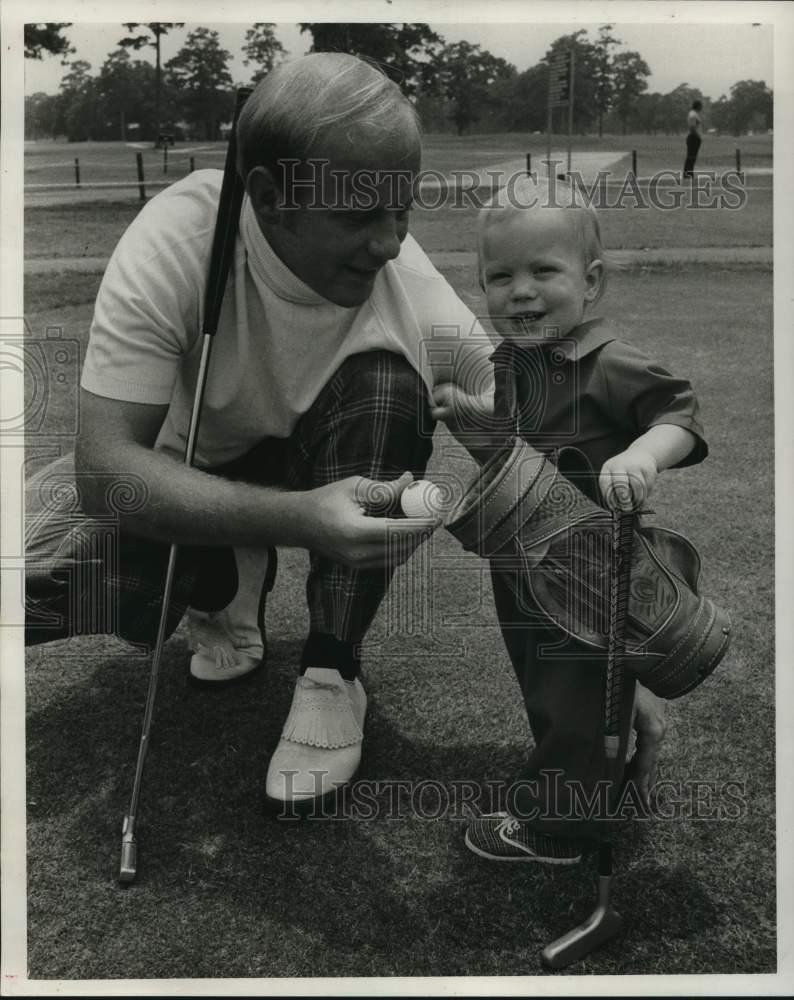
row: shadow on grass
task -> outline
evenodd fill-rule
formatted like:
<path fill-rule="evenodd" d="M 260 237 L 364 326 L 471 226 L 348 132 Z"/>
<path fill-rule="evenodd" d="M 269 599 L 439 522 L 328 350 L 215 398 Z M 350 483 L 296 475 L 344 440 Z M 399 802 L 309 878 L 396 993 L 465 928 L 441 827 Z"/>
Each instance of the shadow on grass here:
<path fill-rule="evenodd" d="M 35 692 L 28 721 L 29 773 L 29 961 L 33 977 L 60 978 L 400 975 L 539 975 L 539 952 L 545 943 L 583 919 L 593 907 L 593 863 L 565 870 L 488 863 L 471 856 L 463 845 L 464 817 L 451 815 L 432 820 L 402 809 L 394 819 L 383 808 L 375 818 L 286 821 L 265 812 L 262 792 L 267 762 L 289 707 L 297 642 L 271 642 L 271 666 L 242 685 L 221 692 L 192 689 L 186 682 L 187 650 L 179 640 L 167 646 L 142 797 L 138 884 L 123 890 L 115 882 L 122 817 L 130 794 L 149 665 L 141 657 L 56 658 L 58 647 L 30 654 L 29 685 Z M 718 921 L 717 908 L 695 867 L 627 864 L 631 843 L 650 834 L 638 825 L 618 846 L 625 867 L 616 880 L 616 904 L 627 914 L 627 932 L 575 968 L 579 974 L 640 972 L 666 958 L 667 971 L 706 971 L 692 968 L 692 944 Z M 358 780 L 486 780 L 518 770 L 524 748 L 478 742 L 439 746 L 430 741 L 406 739 L 379 708 L 371 698 L 365 761 Z"/>

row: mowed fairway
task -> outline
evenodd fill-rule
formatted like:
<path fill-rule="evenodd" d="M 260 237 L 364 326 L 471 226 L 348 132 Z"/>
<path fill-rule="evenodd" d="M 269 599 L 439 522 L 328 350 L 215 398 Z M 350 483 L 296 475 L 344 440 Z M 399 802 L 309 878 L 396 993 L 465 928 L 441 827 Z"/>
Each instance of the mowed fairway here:
<path fill-rule="evenodd" d="M 42 141 L 25 143 L 25 184 L 75 183 L 74 159 L 79 159 L 82 183 L 129 180 L 137 182 L 136 154 L 142 154 L 145 178 L 153 181 L 181 176 L 189 170 L 191 156 L 196 168 L 221 166 L 225 155 L 225 143 L 179 142 L 168 150 L 166 175 L 163 152 L 148 145 L 117 142 L 84 142 L 74 143 Z M 427 135 L 423 144 L 422 168 L 448 174 L 456 170 L 482 168 L 530 153 L 535 161 L 546 155 L 546 135 L 527 135 L 520 132 L 486 135 Z M 577 151 L 638 151 L 638 174 L 645 176 L 662 169 L 681 169 L 685 143 L 682 136 L 629 134 L 625 136 L 573 136 L 574 169 Z M 735 148 L 740 146 L 743 168 L 772 167 L 772 135 L 734 137 L 713 135 L 705 137 L 698 159 L 697 169 L 722 171 L 735 167 Z M 553 136 L 553 149 L 563 149 L 567 143 L 567 136 Z"/>
<path fill-rule="evenodd" d="M 32 978 L 539 975 L 541 946 L 589 914 L 593 897 L 592 861 L 568 870 L 488 864 L 465 850 L 461 782 L 482 789 L 476 805 L 496 808 L 487 783 L 517 778 L 530 740 L 521 698 L 497 629 L 486 569 L 441 530 L 398 575 L 365 647 L 365 684 L 370 698 L 361 781 L 371 782 L 373 807 L 350 806 L 351 817 L 286 822 L 264 812 L 264 774 L 288 709 L 307 617 L 302 599 L 306 554 L 284 549 L 267 617 L 270 652 L 269 669 L 238 689 L 205 693 L 186 685 L 188 649 L 181 631 L 167 646 L 143 793 L 138 884 L 124 891 L 115 884 L 122 818 L 128 804 L 150 660 L 112 639 L 83 639 L 31 649 L 27 661 L 29 971 Z M 659 776 L 667 782 L 657 818 L 629 825 L 618 842 L 614 901 L 626 920 L 623 934 L 570 971 L 576 974 L 760 973 L 775 970 L 772 276 L 769 266 L 712 265 L 705 250 L 701 264 L 627 268 L 616 274 L 599 310 L 625 325 L 628 338 L 668 367 L 689 377 L 698 392 L 712 454 L 704 465 L 663 475 L 652 500 L 657 522 L 685 532 L 702 551 L 704 591 L 732 613 L 735 631 L 731 652 L 713 677 L 692 695 L 671 705 Z M 613 247 L 770 246 L 771 192 L 760 191 L 738 212 L 680 213 L 678 223 L 634 209 L 604 220 Z M 26 251 L 32 257 L 107 256 L 136 207 L 78 207 L 29 209 Z M 56 324 L 84 346 L 100 274 L 61 274 L 56 270 L 26 277 L 26 314 L 34 337 Z M 473 249 L 472 215 L 417 212 L 412 230 L 428 249 L 447 252 Z M 440 428 L 429 476 L 467 480 L 474 465 Z M 440 267 L 475 312 L 482 308 L 473 261 Z M 512 154 L 511 138 L 490 136 L 474 143 L 496 151 L 491 162 Z M 34 469 L 57 439 L 29 436 L 30 466 Z M 433 155 L 454 142 L 431 137 Z"/>

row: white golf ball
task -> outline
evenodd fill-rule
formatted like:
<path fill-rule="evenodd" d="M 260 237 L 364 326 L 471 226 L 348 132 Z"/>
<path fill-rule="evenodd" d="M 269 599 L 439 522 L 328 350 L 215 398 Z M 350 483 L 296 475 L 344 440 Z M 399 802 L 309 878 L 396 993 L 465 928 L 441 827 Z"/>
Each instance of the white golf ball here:
<path fill-rule="evenodd" d="M 444 505 L 443 493 L 436 484 L 426 480 L 418 480 L 407 486 L 402 493 L 400 499 L 402 512 L 408 517 L 435 518 L 442 512 Z"/>

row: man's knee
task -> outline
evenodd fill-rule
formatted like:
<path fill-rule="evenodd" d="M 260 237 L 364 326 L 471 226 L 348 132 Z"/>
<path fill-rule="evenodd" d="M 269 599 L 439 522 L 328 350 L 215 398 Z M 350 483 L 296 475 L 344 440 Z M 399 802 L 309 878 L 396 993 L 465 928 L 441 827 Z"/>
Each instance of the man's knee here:
<path fill-rule="evenodd" d="M 390 351 L 378 350 L 352 355 L 343 362 L 333 380 L 344 387 L 344 391 L 359 400 L 395 400 L 416 410 L 429 409 L 426 386 L 421 376 L 404 356 Z"/>

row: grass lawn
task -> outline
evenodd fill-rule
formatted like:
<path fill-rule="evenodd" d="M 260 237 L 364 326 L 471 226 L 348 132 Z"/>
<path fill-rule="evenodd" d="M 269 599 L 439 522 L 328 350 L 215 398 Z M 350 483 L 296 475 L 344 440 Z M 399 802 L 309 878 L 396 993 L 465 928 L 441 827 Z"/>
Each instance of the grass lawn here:
<path fill-rule="evenodd" d="M 605 243 L 611 249 L 635 249 L 664 247 L 771 246 L 773 201 L 771 187 L 754 187 L 746 191 L 747 201 L 738 209 L 695 208 L 685 203 L 674 209 L 638 206 L 628 197 L 621 208 L 615 205 L 616 191 L 600 214 Z M 140 202 L 120 201 L 37 206 L 27 206 L 25 214 L 25 256 L 29 258 L 88 257 L 108 257 L 122 233 L 139 211 Z M 462 200 L 457 204 L 451 199 L 439 208 L 417 208 L 412 212 L 411 230 L 425 250 L 471 251 L 475 249 L 475 227 L 478 201 Z"/>
<path fill-rule="evenodd" d="M 186 685 L 187 646 L 181 632 L 167 645 L 144 786 L 138 884 L 124 891 L 115 883 L 122 817 L 128 803 L 148 677 L 149 659 L 110 639 L 84 639 L 31 649 L 27 661 L 29 970 L 33 978 L 495 975 L 540 975 L 539 948 L 591 912 L 593 867 L 559 871 L 488 864 L 465 851 L 461 813 L 425 819 L 404 794 L 394 809 L 382 788 L 379 813 L 369 819 L 284 822 L 264 813 L 264 774 L 288 709 L 306 620 L 302 595 L 305 555 L 286 550 L 268 610 L 269 670 L 238 689 L 205 693 Z M 760 973 L 775 970 L 775 872 L 772 368 L 772 275 L 765 269 L 697 267 L 625 270 L 614 278 L 602 310 L 626 324 L 632 341 L 695 383 L 712 452 L 704 465 L 664 475 L 653 498 L 657 522 L 682 530 L 699 546 L 704 562 L 704 590 L 734 616 L 733 650 L 713 678 L 690 696 L 672 704 L 660 770 L 682 814 L 630 826 L 619 844 L 615 902 L 625 919 L 625 933 L 570 971 L 576 974 Z M 361 781 L 439 781 L 450 797 L 457 781 L 510 780 L 518 775 L 529 744 L 523 706 L 495 622 L 488 580 L 478 559 L 462 555 L 451 537 L 440 531 L 398 576 L 368 639 L 364 680 L 371 700 Z M 25 310 L 35 336 L 54 323 L 84 344 L 99 276 L 67 275 L 28 276 Z M 741 785 L 741 814 L 707 819 L 691 799 L 696 781 L 722 805 L 727 781 Z M 472 467 L 455 442 L 439 433 L 430 475 L 469 476 Z M 446 276 L 476 309 L 478 293 L 468 268 L 449 268 Z M 423 805 L 432 812 L 440 794 L 430 792 Z"/>
<path fill-rule="evenodd" d="M 75 179 L 74 159 L 79 159 L 82 183 L 137 179 L 136 154 L 142 153 L 145 178 L 153 181 L 181 176 L 189 170 L 191 156 L 196 168 L 222 166 L 226 143 L 180 143 L 169 150 L 166 175 L 163 154 L 149 147 L 138 149 L 120 142 L 38 142 L 25 145 L 25 184 L 60 183 L 72 184 Z M 546 134 L 510 133 L 463 135 L 427 133 L 423 142 L 423 168 L 449 172 L 455 169 L 475 168 L 531 153 L 534 159 L 546 154 Z M 639 172 L 642 176 L 660 169 L 681 169 L 684 153 L 684 135 L 624 135 L 575 135 L 572 144 L 574 155 L 577 150 L 637 151 Z M 740 146 L 743 167 L 772 166 L 772 136 L 764 135 L 738 137 L 707 135 L 697 159 L 700 170 L 724 170 L 735 166 L 735 148 Z M 552 136 L 552 149 L 567 149 L 567 135 Z"/>
<path fill-rule="evenodd" d="M 772 206 L 771 177 L 747 177 L 747 202 L 737 210 L 692 209 L 685 206 L 670 210 L 636 207 L 628 197 L 621 208 L 604 208 L 601 214 L 606 244 L 612 248 L 719 246 L 771 246 Z M 109 195 L 103 193 L 102 200 L 69 204 L 28 204 L 25 215 L 25 257 L 108 257 L 123 231 L 140 209 L 136 187 Z M 38 143 L 25 146 L 26 183 L 70 182 L 74 175 L 73 159 L 80 156 L 82 181 L 134 178 L 135 150 L 120 143 Z M 447 174 L 456 169 L 475 169 L 523 158 L 529 150 L 536 159 L 545 155 L 545 136 L 510 133 L 478 136 L 426 135 L 422 167 Z M 473 250 L 475 209 L 469 200 L 457 208 L 451 201 L 438 209 L 415 209 L 411 228 L 426 250 Z M 662 169 L 681 169 L 681 136 L 628 136 L 575 136 L 574 150 L 638 151 L 638 169 L 642 177 Z M 736 144 L 742 147 L 743 166 L 772 166 L 772 136 L 741 137 L 707 136 L 698 161 L 699 170 L 722 172 L 732 167 Z M 169 178 L 184 176 L 192 154 L 197 167 L 222 167 L 225 144 L 184 145 L 196 152 L 169 152 Z M 162 179 L 162 153 L 143 149 L 147 179 Z M 623 159 L 611 169 L 622 179 L 630 168 L 630 159 Z M 554 148 L 562 148 L 563 137 L 554 137 Z"/>

